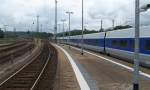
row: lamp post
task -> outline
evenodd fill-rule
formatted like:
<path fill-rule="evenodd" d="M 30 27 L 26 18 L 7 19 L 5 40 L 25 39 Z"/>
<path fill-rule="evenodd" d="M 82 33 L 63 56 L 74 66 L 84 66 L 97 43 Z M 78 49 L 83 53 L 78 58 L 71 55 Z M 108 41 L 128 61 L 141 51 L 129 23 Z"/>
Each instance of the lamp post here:
<path fill-rule="evenodd" d="M 16 27 L 13 28 L 14 34 L 15 40 L 17 36 L 16 34 Z"/>
<path fill-rule="evenodd" d="M 61 24 L 59 22 L 58 27 L 57 33 L 59 33 L 61 30 Z"/>
<path fill-rule="evenodd" d="M 81 44 L 82 42 L 81 49 L 81 55 L 85 54 L 84 53 L 83 48 L 84 41 L 83 39 L 84 37 L 83 38 L 84 30 L 84 9 L 83 11 L 84 7 L 84 1 L 82 0 L 82 39 Z"/>
<path fill-rule="evenodd" d="M 36 31 L 37 29 L 36 34 L 36 38 L 39 38 L 39 15 L 37 15 L 37 22 Z"/>
<path fill-rule="evenodd" d="M 4 29 L 5 35 L 4 33 L 4 37 L 5 39 L 7 35 L 6 34 L 7 29 L 6 29 L 8 25 L 4 25 Z"/>
<path fill-rule="evenodd" d="M 135 3 L 136 3 L 135 6 L 135 44 L 134 59 L 134 77 L 133 86 L 133 90 L 139 90 L 139 35 L 140 27 L 139 29 L 140 21 L 140 13 L 139 4 L 139 0 L 136 0 Z"/>
<path fill-rule="evenodd" d="M 63 19 L 61 20 L 63 24 L 63 41 L 64 39 L 65 32 L 64 29 L 64 22 L 67 20 Z"/>
<path fill-rule="evenodd" d="M 59 22 L 58 27 L 57 33 L 59 35 L 56 37 L 60 37 L 60 34 L 59 34 L 61 30 L 61 24 Z M 60 40 L 58 38 L 57 43 L 59 43 L 60 45 Z"/>
<path fill-rule="evenodd" d="M 37 16 L 37 33 L 39 33 L 39 16 Z"/>
<path fill-rule="evenodd" d="M 40 32 L 43 32 L 43 25 L 41 23 L 41 28 Z"/>
<path fill-rule="evenodd" d="M 54 30 L 55 28 L 54 36 L 55 34 L 54 38 L 55 36 L 55 43 L 57 43 L 57 2 L 58 4 L 57 0 L 55 0 L 55 25 Z"/>
<path fill-rule="evenodd" d="M 140 1 L 139 0 L 135 0 L 135 45 L 134 60 L 134 77 L 133 86 L 133 90 L 139 90 L 139 45 L 140 39 L 139 41 L 140 33 L 140 12 L 142 12 L 146 11 L 150 8 L 150 4 L 148 4 L 140 8 L 139 9 L 140 3 Z"/>
<path fill-rule="evenodd" d="M 99 32 L 102 32 L 103 30 L 103 20 L 101 20 L 101 27 Z"/>
<path fill-rule="evenodd" d="M 34 22 L 33 20 L 31 27 L 31 36 L 33 40 L 34 37 Z"/>
<path fill-rule="evenodd" d="M 115 21 L 116 20 L 112 19 L 112 26 L 114 30 L 115 25 Z"/>
<path fill-rule="evenodd" d="M 73 15 L 73 12 L 69 11 L 67 12 L 66 12 L 69 16 L 69 42 L 70 40 L 70 34 L 71 36 L 70 31 L 70 17 L 72 13 Z M 69 45 L 69 50 L 70 48 L 70 43 Z"/>

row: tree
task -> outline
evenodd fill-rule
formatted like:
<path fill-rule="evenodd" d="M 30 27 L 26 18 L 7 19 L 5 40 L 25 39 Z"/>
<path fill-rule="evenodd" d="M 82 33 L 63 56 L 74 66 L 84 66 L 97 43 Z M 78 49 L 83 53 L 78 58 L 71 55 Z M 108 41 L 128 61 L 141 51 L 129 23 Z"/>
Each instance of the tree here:
<path fill-rule="evenodd" d="M 76 30 L 70 31 L 70 36 L 78 35 L 82 35 L 82 30 L 74 29 Z M 84 34 L 99 33 L 97 32 L 99 31 L 91 30 L 84 29 Z M 57 35 L 58 37 L 62 37 L 63 35 L 64 34 L 64 36 L 69 36 L 69 32 L 65 32 L 65 33 L 58 33 Z"/>
<path fill-rule="evenodd" d="M 4 38 L 4 33 L 0 27 L 0 38 Z"/>
<path fill-rule="evenodd" d="M 121 26 L 117 26 L 113 29 L 116 30 L 121 29 L 125 29 L 132 28 L 132 26 L 128 25 L 123 26 L 119 25 Z"/>

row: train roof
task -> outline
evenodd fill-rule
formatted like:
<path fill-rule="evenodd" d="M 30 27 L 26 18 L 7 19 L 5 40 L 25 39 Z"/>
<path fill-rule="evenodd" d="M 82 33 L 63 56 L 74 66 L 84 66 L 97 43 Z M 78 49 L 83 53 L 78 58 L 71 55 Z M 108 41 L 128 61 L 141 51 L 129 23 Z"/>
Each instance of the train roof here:
<path fill-rule="evenodd" d="M 100 38 L 104 38 L 105 34 L 105 32 L 98 32 L 100 33 L 87 34 L 84 35 L 84 38 L 89 39 L 87 38 L 93 39 Z"/>
<path fill-rule="evenodd" d="M 128 29 L 123 29 L 111 31 L 107 31 L 107 33 L 106 36 L 107 34 L 106 38 L 134 38 L 135 34 L 134 35 L 135 31 L 135 28 L 130 28 Z M 88 39 L 88 38 L 92 39 L 99 38 L 103 38 L 105 36 L 105 32 L 99 32 L 99 33 L 85 34 L 84 33 L 84 38 Z M 142 26 L 140 29 L 140 37 L 150 37 L 150 26 Z M 70 39 L 81 39 L 81 35 L 76 35 L 74 36 L 70 36 Z M 64 37 L 66 39 L 69 37 Z"/>
<path fill-rule="evenodd" d="M 134 38 L 135 34 L 135 28 L 129 28 L 131 29 L 126 29 L 111 31 L 107 32 L 107 34 L 106 38 Z M 140 28 L 140 37 L 150 37 L 150 26 L 144 26 Z"/>

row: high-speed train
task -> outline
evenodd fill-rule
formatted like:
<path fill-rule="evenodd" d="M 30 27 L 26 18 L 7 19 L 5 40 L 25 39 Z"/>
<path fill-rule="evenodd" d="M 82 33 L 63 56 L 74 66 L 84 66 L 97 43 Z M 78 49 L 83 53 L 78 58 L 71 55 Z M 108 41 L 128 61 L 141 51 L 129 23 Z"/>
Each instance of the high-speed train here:
<path fill-rule="evenodd" d="M 112 56 L 118 57 L 124 59 L 122 60 L 127 60 L 129 62 L 133 62 L 134 58 L 134 43 L 135 29 L 133 28 L 129 28 L 131 29 L 126 29 L 110 31 L 97 33 L 89 34 L 85 34 L 84 37 L 84 44 L 83 46 L 84 48 L 99 52 L 102 52 Z M 140 61 L 140 65 L 150 68 L 150 28 L 149 26 L 145 26 L 140 28 Z M 70 44 L 76 46 L 81 47 L 81 35 L 77 35 L 75 36 L 70 36 L 70 39 L 67 38 L 69 37 L 64 37 L 58 38 L 62 41 L 61 42 L 63 41 L 63 43 Z"/>

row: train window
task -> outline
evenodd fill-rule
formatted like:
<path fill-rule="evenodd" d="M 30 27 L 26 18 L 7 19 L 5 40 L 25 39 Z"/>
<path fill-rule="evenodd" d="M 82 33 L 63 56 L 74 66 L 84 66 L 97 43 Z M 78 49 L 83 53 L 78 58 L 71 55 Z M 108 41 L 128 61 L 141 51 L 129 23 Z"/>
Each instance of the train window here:
<path fill-rule="evenodd" d="M 150 50 L 150 40 L 145 40 L 145 50 Z"/>
<path fill-rule="evenodd" d="M 120 47 L 127 47 L 128 45 L 127 40 L 120 40 Z"/>
<path fill-rule="evenodd" d="M 130 40 L 130 48 L 134 48 L 135 47 L 135 43 L 134 40 Z"/>
<path fill-rule="evenodd" d="M 117 40 L 112 40 L 112 46 L 118 46 L 118 44 Z"/>

